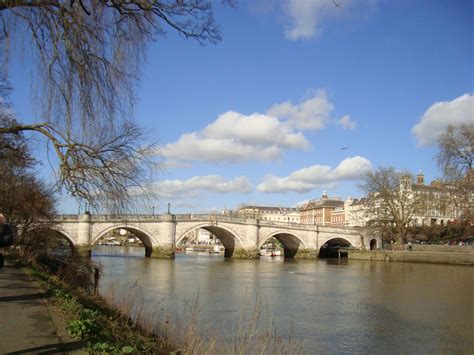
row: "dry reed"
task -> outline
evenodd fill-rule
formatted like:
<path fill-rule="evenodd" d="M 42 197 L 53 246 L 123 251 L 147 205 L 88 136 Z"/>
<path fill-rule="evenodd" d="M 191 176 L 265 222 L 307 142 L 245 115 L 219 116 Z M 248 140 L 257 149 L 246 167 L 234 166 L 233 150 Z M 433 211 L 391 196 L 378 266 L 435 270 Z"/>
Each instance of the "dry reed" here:
<path fill-rule="evenodd" d="M 184 307 L 178 307 L 177 303 L 172 307 L 157 299 L 153 305 L 145 299 L 144 290 L 136 281 L 120 293 L 112 285 L 102 292 L 104 299 L 122 314 L 127 316 L 148 334 L 153 335 L 156 339 L 156 348 L 153 353 L 170 353 L 187 355 L 196 354 L 300 354 L 304 353 L 302 340 L 294 338 L 294 325 L 290 322 L 287 336 L 279 335 L 263 296 L 258 291 L 251 297 L 246 295 L 239 311 L 238 319 L 230 324 L 226 324 L 226 328 L 230 330 L 230 335 L 226 336 L 221 329 L 217 329 L 211 324 L 205 324 L 201 319 L 201 314 L 203 307 L 200 301 L 199 293 L 192 299 L 184 302 Z"/>

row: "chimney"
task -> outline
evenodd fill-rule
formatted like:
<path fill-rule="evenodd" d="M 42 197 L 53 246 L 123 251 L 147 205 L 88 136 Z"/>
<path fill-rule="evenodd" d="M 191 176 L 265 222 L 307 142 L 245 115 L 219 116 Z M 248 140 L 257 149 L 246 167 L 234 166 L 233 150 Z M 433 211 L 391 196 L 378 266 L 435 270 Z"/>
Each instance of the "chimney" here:
<path fill-rule="evenodd" d="M 420 170 L 418 174 L 417 175 L 417 184 L 422 185 L 424 185 L 424 175 L 421 170 Z"/>

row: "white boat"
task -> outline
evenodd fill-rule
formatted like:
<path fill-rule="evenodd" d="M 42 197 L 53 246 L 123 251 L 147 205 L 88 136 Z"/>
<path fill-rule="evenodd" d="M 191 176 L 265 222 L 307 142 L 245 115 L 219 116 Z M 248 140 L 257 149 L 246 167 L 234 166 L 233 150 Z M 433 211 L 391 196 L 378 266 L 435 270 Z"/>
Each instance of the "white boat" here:
<path fill-rule="evenodd" d="M 280 256 L 282 255 L 282 251 L 278 249 L 264 248 L 260 250 L 260 256 L 263 257 L 273 257 Z"/>
<path fill-rule="evenodd" d="M 214 245 L 213 249 L 209 249 L 208 252 L 210 254 L 220 254 L 225 251 L 225 248 L 222 246 L 218 245 Z"/>
<path fill-rule="evenodd" d="M 120 246 L 121 244 L 118 240 L 114 239 L 110 238 L 112 239 L 109 239 L 105 241 L 105 245 Z"/>

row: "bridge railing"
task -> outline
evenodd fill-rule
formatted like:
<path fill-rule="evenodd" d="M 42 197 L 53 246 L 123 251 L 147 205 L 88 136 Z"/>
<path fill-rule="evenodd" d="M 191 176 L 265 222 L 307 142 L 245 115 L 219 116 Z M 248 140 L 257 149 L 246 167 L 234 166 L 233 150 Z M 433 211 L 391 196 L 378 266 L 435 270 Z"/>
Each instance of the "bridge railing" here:
<path fill-rule="evenodd" d="M 194 220 L 198 220 L 219 221 L 228 221 L 244 223 L 248 220 L 245 218 L 241 218 L 237 216 L 227 216 L 223 215 L 207 214 L 179 214 L 174 216 L 177 221 Z"/>

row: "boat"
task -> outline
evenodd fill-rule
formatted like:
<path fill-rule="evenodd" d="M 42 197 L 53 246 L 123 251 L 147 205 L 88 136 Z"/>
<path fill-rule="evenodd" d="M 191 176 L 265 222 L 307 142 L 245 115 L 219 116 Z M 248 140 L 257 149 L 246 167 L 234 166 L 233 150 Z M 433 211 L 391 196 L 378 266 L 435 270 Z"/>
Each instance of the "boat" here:
<path fill-rule="evenodd" d="M 121 244 L 117 239 L 113 238 L 110 238 L 106 240 L 104 244 L 106 245 L 113 246 L 120 246 Z"/>
<path fill-rule="evenodd" d="M 273 257 L 280 256 L 282 255 L 280 250 L 268 250 L 270 251 L 261 250 L 260 252 L 260 256 L 263 257 Z"/>
<path fill-rule="evenodd" d="M 280 256 L 282 255 L 282 251 L 279 249 L 275 248 L 275 247 L 270 245 L 266 245 L 261 248 L 259 253 L 261 257 L 273 257 Z"/>
<path fill-rule="evenodd" d="M 215 246 L 211 249 L 208 249 L 208 253 L 211 254 L 220 254 L 225 251 L 225 248 L 223 246 L 217 245 L 213 245 Z"/>

